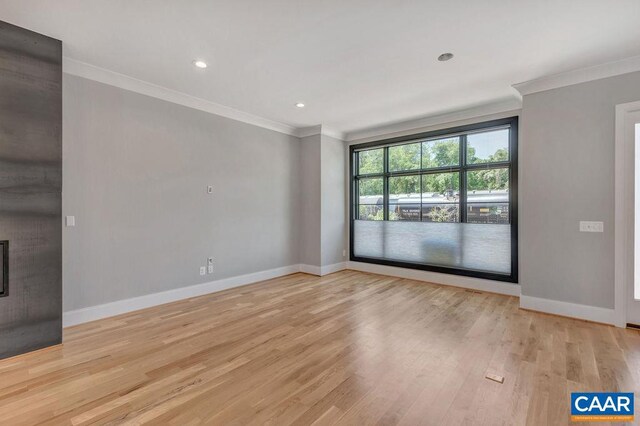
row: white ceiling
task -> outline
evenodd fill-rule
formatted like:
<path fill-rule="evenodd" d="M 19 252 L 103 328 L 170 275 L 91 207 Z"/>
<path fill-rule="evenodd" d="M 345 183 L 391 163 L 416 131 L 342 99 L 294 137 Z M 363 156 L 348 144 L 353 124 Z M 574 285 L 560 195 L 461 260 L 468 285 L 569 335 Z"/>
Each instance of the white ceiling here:
<path fill-rule="evenodd" d="M 640 55 L 640 0 L 423 0 L 419 1 L 329 0 L 0 0 L 0 19 L 63 40 L 65 56 L 288 125 L 301 128 L 319 124 L 344 132 L 498 102 L 517 97 L 512 84 L 570 70 Z M 190 64 L 194 58 L 203 58 L 210 65 L 205 71 L 196 69 Z M 443 64 L 435 59 L 442 52 L 454 52 L 456 58 Z M 302 100 L 308 107 L 299 110 L 293 104 Z"/>

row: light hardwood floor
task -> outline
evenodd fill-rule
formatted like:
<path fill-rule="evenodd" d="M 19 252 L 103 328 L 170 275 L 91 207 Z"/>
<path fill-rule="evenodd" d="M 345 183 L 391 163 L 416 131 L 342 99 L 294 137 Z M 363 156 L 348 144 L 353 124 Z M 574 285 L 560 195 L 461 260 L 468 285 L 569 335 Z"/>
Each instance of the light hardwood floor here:
<path fill-rule="evenodd" d="M 322 278 L 298 274 L 65 329 L 64 346 L 0 362 L 0 424 L 165 424 L 182 425 L 205 424 L 359 424 L 404 425 L 427 424 L 567 424 L 569 420 L 569 396 L 572 391 L 631 391 L 640 392 L 640 336 L 639 332 L 520 310 L 516 298 L 345 270 Z M 485 379 L 487 372 L 504 376 L 504 385 Z"/>

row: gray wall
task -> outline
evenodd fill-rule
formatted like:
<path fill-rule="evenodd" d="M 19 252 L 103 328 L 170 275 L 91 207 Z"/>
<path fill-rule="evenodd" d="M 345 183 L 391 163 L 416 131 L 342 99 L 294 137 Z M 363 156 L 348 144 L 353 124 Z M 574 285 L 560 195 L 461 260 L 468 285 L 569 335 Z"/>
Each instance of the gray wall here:
<path fill-rule="evenodd" d="M 346 261 L 342 254 L 346 244 L 346 230 L 345 211 L 346 207 L 345 194 L 345 145 L 343 141 L 325 135 L 317 134 L 301 138 L 301 155 L 300 159 L 301 169 L 300 177 L 302 198 L 300 211 L 302 215 L 300 236 L 301 256 L 301 264 L 319 267 Z"/>
<path fill-rule="evenodd" d="M 325 266 L 346 261 L 342 251 L 346 248 L 347 231 L 346 212 L 345 184 L 346 176 L 344 172 L 346 159 L 345 152 L 345 142 L 325 135 L 321 135 L 321 142 L 321 250 L 321 265 Z"/>
<path fill-rule="evenodd" d="M 520 281 L 524 295 L 607 308 L 614 307 L 614 138 L 615 104 L 640 100 L 640 73 L 636 72 L 524 96 L 521 122 L 520 159 Z M 579 220 L 604 221 L 604 233 L 579 233 Z"/>
<path fill-rule="evenodd" d="M 9 257 L 8 286 L 0 300 L 0 358 L 18 354 L 60 343 L 62 335 L 62 249 L 61 220 L 62 149 L 62 42 L 0 21 L 0 240 L 9 240 Z"/>
<path fill-rule="evenodd" d="M 315 266 L 320 266 L 322 257 L 321 244 L 321 135 L 317 134 L 305 137 L 300 139 L 300 174 L 299 178 L 301 185 L 301 202 L 300 209 L 301 217 L 300 240 L 300 263 Z"/>
<path fill-rule="evenodd" d="M 64 76 L 64 213 L 77 216 L 77 228 L 64 228 L 65 311 L 237 275 L 300 263 L 319 266 L 341 262 L 346 238 L 346 150 L 343 142 L 319 134 L 299 139 L 75 77 Z M 613 308 L 613 205 L 614 105 L 640 99 L 640 72 L 524 96 L 520 125 L 520 282 L 525 295 L 602 307 Z M 604 220 L 605 234 L 578 233 L 578 220 Z M 197 271 L 210 255 L 215 257 L 215 273 L 201 278 Z M 206 195 L 207 184 L 214 185 L 214 195 Z"/>
<path fill-rule="evenodd" d="M 300 185 L 299 181 L 300 140 L 296 138 L 66 74 L 64 84 L 63 210 L 65 215 L 76 215 L 76 227 L 64 228 L 64 310 L 68 311 L 118 300 L 298 263 Z M 205 265 L 208 256 L 214 256 L 215 274 L 199 276 L 199 267 Z M 212 196 L 205 193 L 208 184 L 215 187 Z"/>

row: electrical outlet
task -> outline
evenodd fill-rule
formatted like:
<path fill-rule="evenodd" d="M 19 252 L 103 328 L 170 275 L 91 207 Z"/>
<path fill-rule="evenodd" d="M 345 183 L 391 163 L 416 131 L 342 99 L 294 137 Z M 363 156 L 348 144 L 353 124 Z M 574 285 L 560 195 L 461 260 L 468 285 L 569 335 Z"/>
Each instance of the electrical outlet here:
<path fill-rule="evenodd" d="M 208 268 L 208 273 L 211 274 L 213 273 L 214 269 L 213 265 L 209 265 Z"/>
<path fill-rule="evenodd" d="M 200 269 L 200 275 L 202 276 L 206 274 L 206 268 L 205 266 L 201 266 Z"/>
<path fill-rule="evenodd" d="M 581 233 L 582 232 L 591 232 L 600 233 L 604 232 L 603 223 L 604 222 L 598 221 L 580 221 L 579 228 Z"/>

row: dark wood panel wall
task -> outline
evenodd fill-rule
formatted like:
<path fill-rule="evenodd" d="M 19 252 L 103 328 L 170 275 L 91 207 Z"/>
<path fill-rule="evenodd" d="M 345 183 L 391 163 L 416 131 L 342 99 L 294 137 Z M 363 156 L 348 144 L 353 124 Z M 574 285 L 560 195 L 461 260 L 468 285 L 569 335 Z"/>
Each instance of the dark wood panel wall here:
<path fill-rule="evenodd" d="M 60 343 L 62 335 L 62 237 L 61 199 L 62 181 L 62 45 L 60 41 L 0 21 L 0 241 L 8 241 L 8 270 L 0 292 L 0 359 Z"/>

